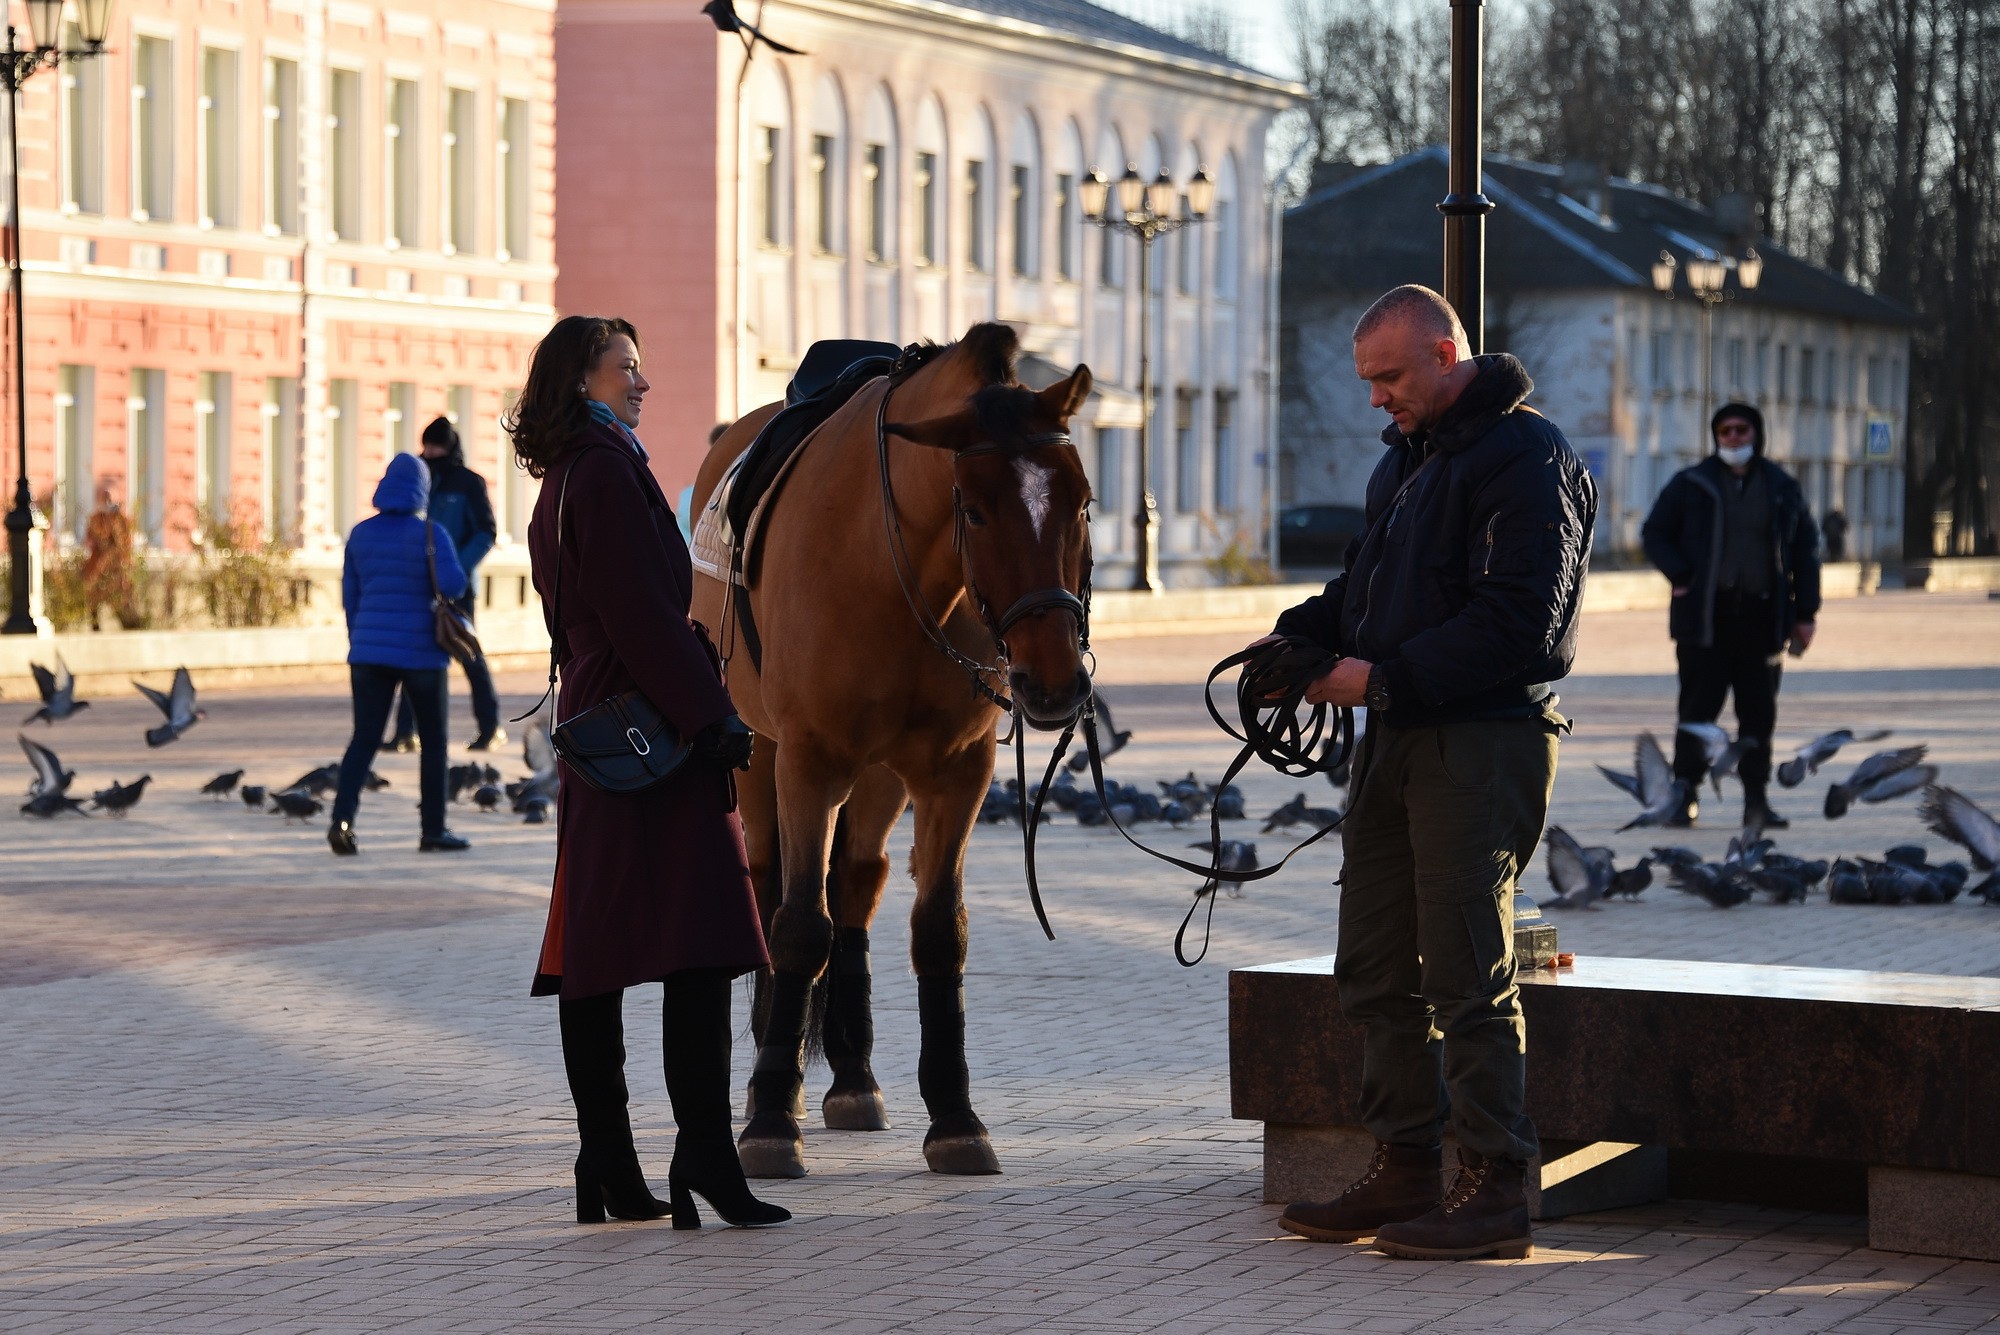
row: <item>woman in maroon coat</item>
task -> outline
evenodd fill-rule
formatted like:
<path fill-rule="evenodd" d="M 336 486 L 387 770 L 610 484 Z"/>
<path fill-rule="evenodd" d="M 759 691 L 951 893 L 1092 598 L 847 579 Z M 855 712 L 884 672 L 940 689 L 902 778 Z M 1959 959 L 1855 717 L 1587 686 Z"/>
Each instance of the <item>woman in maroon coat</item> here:
<path fill-rule="evenodd" d="M 559 995 L 562 1043 L 582 1141 L 575 1167 L 579 1221 L 661 1217 L 670 1209 L 652 1196 L 637 1159 L 627 1112 L 622 1019 L 623 989 L 656 980 L 664 984 L 663 1040 L 666 1080 L 678 1131 L 668 1182 L 675 1228 L 700 1226 L 691 1194 L 699 1193 L 731 1224 L 783 1223 L 789 1212 L 752 1198 L 736 1154 L 730 1102 L 730 981 L 767 963 L 729 771 L 749 761 L 751 733 L 737 716 L 704 629 L 688 617 L 692 573 L 687 547 L 635 434 L 647 383 L 640 371 L 636 331 L 624 320 L 574 316 L 559 321 L 538 347 L 509 429 L 520 464 L 544 482 L 528 532 L 534 579 L 548 613 L 562 671 L 556 718 L 566 720 L 636 687 L 694 747 L 694 754 L 666 783 L 640 794 L 608 794 L 561 766 L 557 863 L 550 914 L 533 992 Z"/>

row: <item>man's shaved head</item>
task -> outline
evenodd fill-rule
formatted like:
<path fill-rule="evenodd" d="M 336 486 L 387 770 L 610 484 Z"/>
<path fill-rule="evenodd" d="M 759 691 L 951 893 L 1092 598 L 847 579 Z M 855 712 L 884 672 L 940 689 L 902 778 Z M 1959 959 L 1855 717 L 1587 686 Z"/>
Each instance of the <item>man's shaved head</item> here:
<path fill-rule="evenodd" d="M 1383 326 L 1393 323 L 1402 323 L 1427 339 L 1449 339 L 1458 347 L 1460 358 L 1471 357 L 1470 340 L 1456 312 L 1440 293 L 1421 285 L 1407 284 L 1392 289 L 1374 302 L 1361 316 L 1353 332 L 1354 341 L 1359 342 Z"/>

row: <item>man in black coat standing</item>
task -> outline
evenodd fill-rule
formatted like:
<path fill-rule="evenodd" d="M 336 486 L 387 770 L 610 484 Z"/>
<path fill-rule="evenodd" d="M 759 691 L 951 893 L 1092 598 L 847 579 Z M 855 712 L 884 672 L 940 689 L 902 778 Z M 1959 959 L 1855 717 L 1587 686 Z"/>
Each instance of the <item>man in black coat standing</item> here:
<path fill-rule="evenodd" d="M 497 526 L 485 479 L 466 465 L 460 438 L 449 419 L 440 415 L 424 428 L 421 438 L 422 453 L 432 475 L 428 517 L 450 534 L 467 577 L 466 592 L 454 603 L 469 620 L 474 617 L 479 583 L 476 568 L 497 540 Z M 483 657 L 465 666 L 477 731 L 469 750 L 492 750 L 508 740 L 499 722 L 498 699 L 488 667 Z M 399 705 L 395 735 L 387 745 L 394 751 L 415 750 L 413 709 L 406 697 Z"/>
<path fill-rule="evenodd" d="M 1548 685 L 1568 674 L 1598 498 L 1588 471 L 1555 426 L 1525 403 L 1533 383 L 1512 355 L 1472 357 L 1464 328 L 1441 295 L 1408 285 L 1388 292 L 1363 315 L 1353 335 L 1356 370 L 1394 422 L 1382 435 L 1389 448 L 1368 484 L 1364 532 L 1350 545 L 1344 575 L 1278 619 L 1277 634 L 1304 638 L 1342 657 L 1307 693 L 1308 702 L 1369 708 L 1368 726 L 1354 762 L 1346 821 L 1336 974 L 1343 1013 L 1365 1031 L 1359 1114 L 1378 1143 L 1370 1170 L 1334 1201 L 1290 1205 L 1281 1222 L 1290 1231 L 1322 1242 L 1373 1239 L 1380 1252 L 1416 1258 L 1526 1257 L 1532 1248 L 1523 1178 L 1539 1142 L 1525 1110 L 1525 1031 L 1516 984 L 1512 913 L 1515 883 L 1539 845 L 1556 767 L 1556 735 L 1567 728 Z M 1449 1194 L 1440 1193 L 1446 1106 L 1459 1146 L 1460 1172 Z"/>
<path fill-rule="evenodd" d="M 1766 456 L 1762 413 L 1750 405 L 1730 402 L 1717 410 L 1710 425 L 1716 452 L 1670 479 L 1641 530 L 1646 555 L 1671 582 L 1670 632 L 1676 644 L 1680 684 L 1677 719 L 1682 723 L 1713 723 L 1732 693 L 1740 741 L 1747 743 L 1736 768 L 1744 789 L 1744 824 L 1781 829 L 1789 824 L 1770 809 L 1767 797 L 1783 650 L 1801 654 L 1812 643 L 1821 596 L 1817 530 L 1797 482 Z M 1697 794 L 1709 763 L 1701 738 L 1677 729 L 1674 768 L 1689 794 L 1676 824 L 1692 824 L 1698 815 Z"/>

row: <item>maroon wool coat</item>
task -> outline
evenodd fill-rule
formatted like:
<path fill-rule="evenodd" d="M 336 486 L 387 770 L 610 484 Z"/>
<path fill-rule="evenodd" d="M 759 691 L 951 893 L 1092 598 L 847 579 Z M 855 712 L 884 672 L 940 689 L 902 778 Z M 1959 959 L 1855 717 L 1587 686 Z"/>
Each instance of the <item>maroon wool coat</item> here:
<path fill-rule="evenodd" d="M 667 783 L 636 796 L 602 793 L 563 766 L 559 801 L 557 865 L 550 912 L 533 992 L 577 999 L 659 979 L 688 967 L 720 967 L 739 975 L 768 963 L 730 776 L 713 764 L 691 756 Z M 555 463 L 544 480 L 528 532 L 534 581 L 551 621 L 556 616 L 557 506 L 563 502 L 559 645 L 565 646 L 556 717 L 566 720 L 636 685 L 686 739 L 735 711 L 705 631 L 689 618 L 693 568 L 675 516 L 650 470 L 615 428 L 593 423 L 574 449 Z"/>

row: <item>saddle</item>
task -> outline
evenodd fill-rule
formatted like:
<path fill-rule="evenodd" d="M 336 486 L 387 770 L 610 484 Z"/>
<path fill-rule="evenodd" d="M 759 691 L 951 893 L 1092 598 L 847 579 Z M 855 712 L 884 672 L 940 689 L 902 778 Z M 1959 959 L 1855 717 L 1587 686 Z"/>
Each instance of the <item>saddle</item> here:
<path fill-rule="evenodd" d="M 763 516 L 808 437 L 866 383 L 893 370 L 905 351 L 895 344 L 864 340 L 825 340 L 812 343 L 787 386 L 785 405 L 764 427 L 728 470 L 695 525 L 692 555 L 696 566 L 725 583 L 753 665 L 761 667 L 761 644 L 750 609 L 748 589 L 755 581 Z"/>

